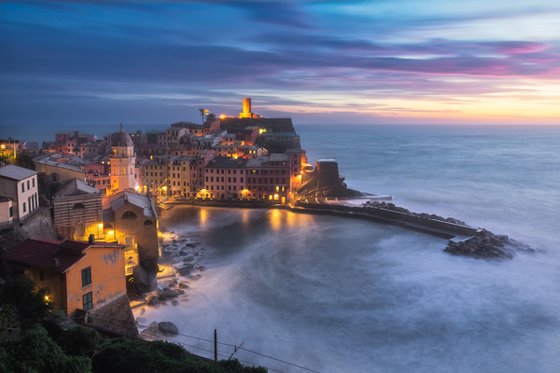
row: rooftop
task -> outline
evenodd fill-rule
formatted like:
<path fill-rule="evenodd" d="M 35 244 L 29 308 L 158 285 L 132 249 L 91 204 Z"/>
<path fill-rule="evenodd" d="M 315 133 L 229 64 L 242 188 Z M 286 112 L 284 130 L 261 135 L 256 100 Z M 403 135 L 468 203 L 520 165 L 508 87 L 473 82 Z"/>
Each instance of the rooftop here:
<path fill-rule="evenodd" d="M 245 168 L 246 164 L 247 164 L 247 160 L 241 158 L 235 159 L 228 157 L 216 157 L 215 159 L 209 162 L 206 168 L 217 168 L 221 169 L 225 168 L 234 169 L 240 169 Z"/>
<path fill-rule="evenodd" d="M 2 177 L 20 181 L 27 178 L 37 174 L 37 172 L 33 170 L 28 169 L 13 165 L 8 165 L 0 168 L 0 177 Z"/>
<path fill-rule="evenodd" d="M 155 206 L 152 199 L 146 195 L 130 191 L 124 191 L 114 196 L 110 201 L 110 206 L 108 207 L 112 212 L 123 206 L 127 202 L 136 206 L 143 208 L 143 212 L 144 216 L 157 218 L 157 214 Z M 107 214 L 105 210 L 103 214 Z"/>
<path fill-rule="evenodd" d="M 70 180 L 64 184 L 56 194 L 58 196 L 67 196 L 83 194 L 98 194 L 101 192 L 95 188 L 88 185 L 88 184 L 81 180 L 75 178 Z"/>
<path fill-rule="evenodd" d="M 91 244 L 74 241 L 65 241 L 61 242 L 28 239 L 13 247 L 3 254 L 2 258 L 8 261 L 29 266 L 36 269 L 64 273 L 81 259 L 85 256 L 85 251 Z"/>

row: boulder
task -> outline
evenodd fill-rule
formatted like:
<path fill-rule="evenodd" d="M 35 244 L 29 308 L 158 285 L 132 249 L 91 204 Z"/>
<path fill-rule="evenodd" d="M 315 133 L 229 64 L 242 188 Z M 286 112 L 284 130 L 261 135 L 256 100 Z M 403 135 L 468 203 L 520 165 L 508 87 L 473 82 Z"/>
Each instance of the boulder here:
<path fill-rule="evenodd" d="M 160 322 L 158 325 L 158 329 L 165 334 L 169 334 L 176 335 L 180 332 L 179 331 L 176 325 L 171 322 Z"/>
<path fill-rule="evenodd" d="M 167 288 L 158 291 L 158 295 L 160 300 L 166 300 L 172 298 L 174 298 L 178 296 L 177 292 L 171 289 Z"/>

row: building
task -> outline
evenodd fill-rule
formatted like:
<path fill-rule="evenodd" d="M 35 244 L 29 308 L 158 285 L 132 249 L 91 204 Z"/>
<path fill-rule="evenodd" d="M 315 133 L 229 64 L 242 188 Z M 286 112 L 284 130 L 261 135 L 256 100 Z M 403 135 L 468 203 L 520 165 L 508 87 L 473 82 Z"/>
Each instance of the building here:
<path fill-rule="evenodd" d="M 37 288 L 48 288 L 47 300 L 53 302 L 54 306 L 62 310 L 69 316 L 73 316 L 81 311 L 90 312 L 126 294 L 126 282 L 124 274 L 124 257 L 123 250 L 124 246 L 112 243 L 94 243 L 71 241 L 44 241 L 29 239 L 13 247 L 1 256 L 16 272 L 21 272 L 31 279 Z"/>
<path fill-rule="evenodd" d="M 0 227 L 3 227 L 12 224 L 14 216 L 14 213 L 13 202 L 11 198 L 0 196 Z"/>
<path fill-rule="evenodd" d="M 82 159 L 78 157 L 65 157 L 59 154 L 51 155 L 40 157 L 33 160 L 35 169 L 38 173 L 46 175 L 51 182 L 63 184 L 71 180 L 76 178 L 84 181 L 86 178 L 84 170 L 84 163 Z"/>
<path fill-rule="evenodd" d="M 248 198 L 258 200 L 266 200 L 284 204 L 289 200 L 290 186 L 290 157 L 285 154 L 272 154 L 269 156 L 264 156 L 247 160 L 246 169 L 246 187 L 248 191 Z"/>
<path fill-rule="evenodd" d="M 149 287 L 153 286 L 157 269 L 157 263 L 159 255 L 159 248 L 157 232 L 158 222 L 158 216 L 154 202 L 149 195 L 140 194 L 133 191 L 125 191 L 111 197 L 104 202 L 103 220 L 105 240 L 116 242 L 125 246 L 126 270 L 127 275 L 134 274 L 135 279 Z"/>
<path fill-rule="evenodd" d="M 39 208 L 38 183 L 37 176 L 37 172 L 32 170 L 12 165 L 8 165 L 0 168 L 0 195 L 10 198 L 13 202 L 14 212 L 13 219 L 23 221 Z"/>
<path fill-rule="evenodd" d="M 58 190 L 53 199 L 54 225 L 58 235 L 66 239 L 79 240 L 87 240 L 92 233 L 96 239 L 104 238 L 103 231 L 103 221 L 102 198 L 101 192 L 95 188 L 78 179 L 74 179 L 69 181 Z"/>
<path fill-rule="evenodd" d="M 133 189 L 136 187 L 135 172 L 135 163 L 136 157 L 134 151 L 134 144 L 131 138 L 124 130 L 122 124 L 120 131 L 111 135 L 111 153 L 109 157 L 110 165 L 110 176 L 111 184 L 110 193 L 113 194 L 129 189 Z"/>
<path fill-rule="evenodd" d="M 200 190 L 197 196 L 204 199 L 229 200 L 239 200 L 248 198 L 246 187 L 246 169 L 247 159 L 237 159 L 219 156 L 208 162 L 204 170 L 204 188 Z"/>

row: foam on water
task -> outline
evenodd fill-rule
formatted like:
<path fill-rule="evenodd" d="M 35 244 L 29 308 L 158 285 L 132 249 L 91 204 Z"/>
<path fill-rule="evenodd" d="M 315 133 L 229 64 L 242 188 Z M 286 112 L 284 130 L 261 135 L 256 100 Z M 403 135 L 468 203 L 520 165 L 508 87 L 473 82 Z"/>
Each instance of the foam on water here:
<path fill-rule="evenodd" d="M 435 132 L 422 136 L 385 130 L 382 134 L 364 128 L 360 139 L 369 138 L 368 144 L 336 135 L 339 150 L 352 146 L 361 158 L 349 157 L 344 153 L 335 154 L 350 185 L 360 189 L 390 193 L 416 210 L 454 216 L 528 242 L 544 250 L 535 254 L 519 253 L 513 260 L 489 261 L 452 256 L 442 252 L 445 240 L 391 226 L 345 218 L 296 214 L 284 211 L 175 207 L 164 215 L 162 225 L 191 236 L 205 247 L 204 259 L 208 269 L 200 280 L 192 284 L 187 303 L 148 309 L 144 315 L 149 321 L 173 320 L 184 334 L 209 338 L 216 327 L 221 341 L 237 344 L 324 372 L 450 372 L 555 372 L 560 364 L 560 245 L 557 212 L 560 207 L 559 191 L 550 188 L 552 184 L 559 185 L 560 156 L 549 151 L 552 143 L 560 145 L 559 136 L 529 136 L 523 132 L 497 139 L 500 149 L 487 149 L 492 142 L 484 136 L 498 136 L 493 132 L 480 134 Z M 308 129 L 303 142 L 311 154 L 333 157 L 331 153 L 323 154 L 326 134 Z M 369 158 L 371 153 L 381 156 L 390 150 L 376 149 L 383 142 L 379 136 L 388 136 L 398 149 L 382 160 Z M 242 352 L 236 357 L 286 371 L 286 366 Z M 212 346 L 180 336 L 178 340 L 194 345 L 193 352 L 203 353 Z M 471 168 L 460 170 L 447 168 L 468 153 Z M 415 152 L 419 153 L 397 156 L 402 151 Z M 433 154 L 449 154 L 451 160 Z M 419 164 L 409 165 L 411 156 Z M 499 163 L 494 153 L 503 155 Z"/>

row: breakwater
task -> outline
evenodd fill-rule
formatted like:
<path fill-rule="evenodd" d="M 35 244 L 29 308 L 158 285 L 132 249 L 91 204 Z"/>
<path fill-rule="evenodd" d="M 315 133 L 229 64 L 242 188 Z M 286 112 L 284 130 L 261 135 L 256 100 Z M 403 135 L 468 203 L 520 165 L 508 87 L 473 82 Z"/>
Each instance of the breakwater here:
<path fill-rule="evenodd" d="M 448 243 L 444 250 L 448 254 L 467 256 L 478 258 L 512 258 L 516 250 L 523 250 L 529 252 L 535 252 L 532 248 L 525 244 L 516 241 L 504 235 L 497 235 L 485 229 L 472 227 L 454 218 L 444 218 L 439 216 L 422 213 L 416 213 L 389 203 L 381 202 L 373 202 L 367 203 L 362 206 L 350 206 L 318 203 L 298 202 L 294 205 L 287 208 L 294 212 L 321 214 L 358 218 L 382 223 L 395 225 L 448 239 Z"/>
<path fill-rule="evenodd" d="M 292 211 L 296 212 L 324 214 L 351 217 L 369 220 L 388 224 L 397 225 L 406 228 L 434 235 L 452 240 L 463 240 L 481 233 L 482 229 L 443 220 L 435 219 L 409 212 L 391 210 L 383 207 L 371 206 L 366 207 L 311 203 L 298 202 L 295 206 L 288 208 Z"/>

